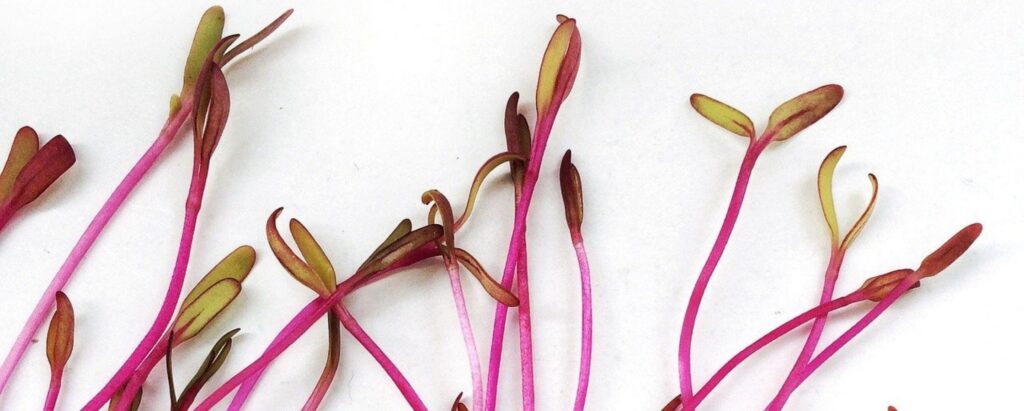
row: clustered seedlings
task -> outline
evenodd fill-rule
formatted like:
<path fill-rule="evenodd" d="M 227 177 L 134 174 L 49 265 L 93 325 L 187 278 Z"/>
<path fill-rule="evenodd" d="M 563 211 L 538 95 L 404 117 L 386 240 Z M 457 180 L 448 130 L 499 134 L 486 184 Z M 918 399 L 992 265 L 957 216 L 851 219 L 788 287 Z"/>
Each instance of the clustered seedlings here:
<path fill-rule="evenodd" d="M 291 15 L 290 9 L 254 36 L 231 48 L 239 35 L 223 36 L 224 11 L 213 6 L 201 17 L 185 67 L 182 91 L 171 98 L 169 118 L 154 143 L 127 175 L 94 218 L 43 295 L 0 369 L 0 394 L 45 318 L 55 306 L 45 345 L 52 374 L 43 409 L 54 410 L 74 343 L 74 314 L 63 288 L 111 218 L 188 121 L 193 126 L 193 166 L 177 257 L 163 301 L 147 333 L 102 388 L 81 409 L 89 410 L 135 411 L 142 406 L 142 389 L 156 367 L 165 364 L 170 410 L 209 410 L 234 393 L 227 410 L 242 410 L 275 360 L 325 315 L 328 332 L 324 364 L 301 409 L 316 410 L 323 404 L 341 366 L 343 328 L 372 356 L 413 410 L 430 410 L 408 378 L 351 314 L 345 297 L 379 281 L 398 281 L 398 273 L 415 264 L 438 258 L 450 285 L 455 318 L 462 335 L 470 377 L 451 403 L 452 411 L 495 411 L 505 334 L 511 307 L 518 327 L 523 410 L 536 409 L 527 248 L 527 220 L 534 192 L 542 174 L 541 164 L 558 111 L 573 87 L 580 64 L 582 40 L 575 20 L 558 14 L 556 27 L 542 58 L 535 95 L 536 113 L 533 124 L 519 110 L 519 93 L 512 93 L 505 106 L 504 127 L 507 150 L 486 160 L 473 179 L 460 215 L 444 193 L 431 188 L 419 196 L 426 208 L 424 225 L 403 218 L 357 268 L 341 280 L 325 249 L 298 219 L 288 221 L 289 242 L 277 227 L 283 208 L 271 212 L 264 225 L 269 248 L 283 269 L 316 296 L 283 327 L 259 356 L 216 386 L 208 386 L 227 361 L 240 328 L 225 330 L 180 392 L 174 379 L 174 351 L 200 334 L 234 302 L 256 262 L 256 250 L 248 245 L 236 248 L 211 269 L 180 302 L 213 154 L 226 128 L 231 100 L 223 68 L 241 53 L 268 37 Z M 780 411 L 799 386 L 902 296 L 953 263 L 974 243 L 982 231 L 980 223 L 962 228 L 914 269 L 899 269 L 867 279 L 861 287 L 836 298 L 835 288 L 846 253 L 874 211 L 878 190 L 877 178 L 868 174 L 873 193 L 861 216 L 844 236 L 840 234 L 832 186 L 834 171 L 847 147 L 841 146 L 827 155 L 818 172 L 819 199 L 830 235 L 830 249 L 819 304 L 776 327 L 729 359 L 704 385 L 694 387 L 691 373 L 694 326 L 702 299 L 735 227 L 755 163 L 770 143 L 789 139 L 828 114 L 843 98 L 843 88 L 829 84 L 786 101 L 771 114 L 766 130 L 758 136 L 751 120 L 737 109 L 697 93 L 689 101 L 700 115 L 749 141 L 721 229 L 694 286 L 684 316 L 679 343 L 679 393 L 664 410 L 695 410 L 736 366 L 777 339 L 811 322 L 803 348 L 767 409 Z M 21 207 L 33 201 L 76 161 L 72 149 L 60 135 L 39 148 L 38 135 L 27 126 L 19 131 L 0 177 L 0 230 Z M 511 235 L 500 279 L 493 278 L 457 237 L 471 216 L 486 177 L 508 162 L 515 206 Z M 568 234 L 579 266 L 581 315 L 580 358 L 573 410 L 585 409 L 594 348 L 592 278 L 583 235 L 583 182 L 569 150 L 561 160 L 559 176 Z M 485 373 L 470 318 L 462 274 L 469 273 L 496 304 L 487 368 Z M 818 351 L 830 312 L 860 303 L 875 304 L 849 329 Z"/>

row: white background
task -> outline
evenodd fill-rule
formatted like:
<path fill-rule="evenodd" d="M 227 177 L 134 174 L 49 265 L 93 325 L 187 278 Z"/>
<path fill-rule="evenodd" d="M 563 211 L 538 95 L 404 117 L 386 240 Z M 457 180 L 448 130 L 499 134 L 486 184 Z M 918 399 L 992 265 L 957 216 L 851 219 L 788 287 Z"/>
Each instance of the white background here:
<path fill-rule="evenodd" d="M 233 326 L 244 329 L 214 386 L 255 357 L 289 318 L 313 296 L 280 268 L 265 243 L 264 220 L 278 205 L 307 224 L 330 253 L 340 274 L 357 266 L 401 217 L 426 218 L 419 193 L 438 187 L 460 207 L 473 174 L 486 158 L 504 149 L 501 115 L 507 94 L 517 89 L 530 119 L 538 64 L 559 12 L 578 18 L 584 45 L 580 75 L 555 127 L 529 223 L 538 410 L 568 409 L 575 391 L 579 327 L 578 274 L 565 228 L 556 175 L 556 160 L 571 147 L 586 188 L 585 232 L 594 271 L 595 345 L 590 410 L 659 409 L 677 390 L 676 348 L 684 304 L 721 221 L 745 142 L 698 117 L 686 101 L 694 91 L 714 96 L 746 112 L 761 128 L 774 106 L 799 93 L 832 81 L 846 87 L 846 97 L 833 113 L 795 138 L 767 149 L 758 166 L 735 234 L 706 297 L 694 342 L 696 380 L 702 382 L 726 359 L 762 333 L 817 302 L 828 239 L 815 191 L 816 166 L 833 146 L 850 145 L 835 177 L 841 224 L 847 228 L 868 199 L 867 172 L 876 172 L 882 185 L 876 214 L 848 256 L 838 290 L 852 290 L 870 275 L 913 265 L 956 230 L 977 220 L 987 227 L 979 242 L 959 263 L 910 294 L 794 394 L 790 410 L 881 410 L 891 403 L 903 410 L 1018 409 L 1022 337 L 1021 215 L 1022 93 L 1021 2 L 928 2 L 736 2 L 656 4 L 599 2 L 494 6 L 475 3 L 323 2 L 284 5 L 229 1 L 227 31 L 251 34 L 291 5 L 297 12 L 279 33 L 227 70 L 233 105 L 228 128 L 214 162 L 187 288 L 229 251 L 242 243 L 255 245 L 261 257 L 239 300 L 199 338 L 175 352 L 180 389 L 218 335 Z M 184 57 L 205 1 L 178 4 L 4 3 L 0 36 L 0 145 L 6 146 L 19 126 L 30 123 L 46 138 L 62 132 L 73 143 L 80 162 L 0 237 L 0 349 L 5 353 L 42 290 L 100 204 L 155 136 L 166 115 L 168 95 L 178 90 Z M 77 313 L 76 345 L 58 408 L 76 409 L 101 386 L 139 340 L 158 310 L 173 265 L 191 162 L 190 136 L 175 143 L 110 225 L 67 289 Z M 472 390 L 447 279 L 436 263 L 366 289 L 348 300 L 351 310 L 410 378 L 431 409 L 446 409 L 457 392 Z M 320 373 L 326 349 L 326 328 L 320 323 L 272 367 L 250 403 L 253 410 L 297 409 Z M 758 410 L 774 394 L 804 338 L 795 334 L 743 366 L 706 403 L 709 410 Z M 341 369 L 324 409 L 403 409 L 404 401 L 369 356 L 345 335 Z M 485 185 L 483 202 L 458 241 L 499 273 L 511 226 L 511 186 L 503 175 Z M 42 342 L 32 347 L 0 404 L 11 411 L 38 408 L 45 392 L 48 371 Z M 485 364 L 494 305 L 478 287 L 466 281 L 477 339 Z M 500 408 L 520 407 L 515 331 L 508 333 Z M 161 365 L 146 386 L 146 408 L 165 408 L 166 386 Z M 830 321 L 830 339 L 867 309 L 859 305 Z"/>

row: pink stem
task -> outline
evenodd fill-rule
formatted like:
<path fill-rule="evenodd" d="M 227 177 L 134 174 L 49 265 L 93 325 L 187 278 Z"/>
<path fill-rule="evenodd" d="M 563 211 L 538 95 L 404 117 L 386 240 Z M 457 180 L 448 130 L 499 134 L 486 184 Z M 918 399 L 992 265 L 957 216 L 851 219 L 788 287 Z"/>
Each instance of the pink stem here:
<path fill-rule="evenodd" d="M 517 263 L 516 286 L 520 304 L 518 308 L 518 320 L 520 347 L 521 369 L 522 400 L 524 411 L 533 411 L 535 406 L 533 356 L 532 345 L 531 308 L 529 288 L 529 279 L 527 267 L 527 251 L 525 247 L 525 237 L 523 238 L 524 245 L 520 250 L 521 263 Z"/>
<path fill-rule="evenodd" d="M 473 389 L 473 411 L 482 411 L 484 402 L 483 399 L 484 394 L 480 360 L 463 290 L 461 284 L 460 272 L 457 259 L 451 258 L 446 263 L 447 269 L 458 316 L 470 366 Z"/>
<path fill-rule="evenodd" d="M 191 96 L 182 100 L 182 106 L 175 115 L 169 119 L 154 142 L 123 179 L 90 223 L 44 292 L 0 367 L 0 393 L 2 393 L 32 340 L 53 307 L 56 293 L 64 288 L 77 268 L 93 245 L 110 220 L 167 147 L 171 143 L 190 114 L 194 105 L 194 100 Z"/>
<path fill-rule="evenodd" d="M 591 279 L 589 264 L 581 233 L 577 231 L 571 235 L 578 262 L 580 268 L 582 309 L 581 332 L 581 357 L 577 391 L 574 410 L 579 411 L 584 410 L 589 382 L 591 363 L 593 326 L 592 310 Z"/>
<path fill-rule="evenodd" d="M 497 390 L 503 346 L 502 342 L 506 329 L 508 306 L 498 302 L 495 312 L 495 326 L 492 332 L 492 342 L 489 359 L 487 389 L 487 399 L 486 410 L 493 411 L 496 406 Z M 520 251 L 521 255 L 517 262 L 516 274 L 508 278 L 503 278 L 502 285 L 507 289 L 511 289 L 514 281 L 518 292 L 520 321 L 526 321 L 524 326 L 529 329 L 529 294 L 528 289 L 527 250 L 524 244 Z M 532 356 L 532 341 L 528 338 L 524 339 L 520 334 L 520 341 L 521 356 Z M 532 364 L 525 363 L 521 374 L 530 380 L 532 385 Z M 523 318 L 525 312 L 525 320 Z"/>
<path fill-rule="evenodd" d="M 811 330 L 803 348 L 782 387 L 767 409 L 775 411 L 781 410 L 792 393 L 791 385 L 798 375 L 811 359 L 822 336 L 827 318 L 827 313 L 814 319 Z M 832 252 L 826 269 L 825 278 L 819 304 L 824 304 L 832 299 L 839 273 L 846 251 L 836 247 Z"/>
<path fill-rule="evenodd" d="M 172 319 L 183 285 L 191 253 L 198 215 L 201 208 L 207 175 L 206 169 L 203 168 L 194 173 L 186 205 L 186 211 L 177 258 L 163 303 L 151 327 L 132 353 L 108 382 L 82 409 L 89 411 L 97 411 L 114 395 L 119 387 L 125 384 L 135 370 L 157 343 Z M 196 167 L 203 167 L 197 163 Z"/>
<path fill-rule="evenodd" d="M 680 386 L 683 404 L 688 403 L 692 395 L 691 347 L 696 317 L 704 294 L 716 267 L 723 254 L 736 223 L 756 160 L 771 140 L 771 136 L 765 136 L 760 139 L 751 141 L 742 162 L 731 199 L 721 228 L 710 253 L 699 275 L 691 294 L 685 313 L 679 343 L 678 359 L 679 365 Z"/>
<path fill-rule="evenodd" d="M 727 375 L 741 363 L 749 357 L 772 342 L 807 322 L 824 314 L 867 299 L 868 294 L 862 289 L 813 308 L 799 315 L 777 327 L 746 347 L 727 361 L 689 401 L 683 403 L 683 410 L 694 410 Z"/>
<path fill-rule="evenodd" d="M 153 369 L 161 362 L 168 352 L 167 340 L 170 334 L 164 334 L 159 341 L 156 346 L 134 372 L 122 391 L 121 398 L 134 398 L 137 392 L 142 386 Z M 132 401 L 120 401 L 117 405 L 116 411 L 127 411 L 130 407 Z"/>
<path fill-rule="evenodd" d="M 49 387 L 44 404 L 43 409 L 45 411 L 52 411 L 54 410 L 62 383 L 63 368 L 52 373 Z"/>
<path fill-rule="evenodd" d="M 791 385 L 790 392 L 794 391 L 800 385 L 823 364 L 860 333 L 874 321 L 899 298 L 907 292 L 921 277 L 910 275 L 903 279 L 899 284 L 856 323 L 829 345 L 817 356 L 806 365 Z"/>

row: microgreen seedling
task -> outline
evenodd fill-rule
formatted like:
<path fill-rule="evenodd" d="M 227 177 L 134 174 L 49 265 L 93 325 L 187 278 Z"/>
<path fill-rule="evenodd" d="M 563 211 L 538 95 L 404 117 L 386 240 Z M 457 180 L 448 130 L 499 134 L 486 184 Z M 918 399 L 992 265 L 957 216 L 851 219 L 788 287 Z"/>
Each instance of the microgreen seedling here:
<path fill-rule="evenodd" d="M 562 160 L 560 172 L 560 183 L 568 228 L 580 269 L 581 287 L 581 356 L 576 398 L 574 407 L 574 411 L 583 411 L 586 400 L 591 363 L 593 326 L 592 311 L 591 280 L 590 269 L 581 229 L 584 214 L 582 182 L 578 171 L 571 159 L 571 151 L 567 151 Z"/>
<path fill-rule="evenodd" d="M 0 230 L 6 227 L 16 213 L 28 204 L 35 200 L 76 162 L 74 151 L 63 136 L 58 135 L 39 148 L 39 137 L 32 127 L 25 126 L 17 131 L 9 155 L 0 176 Z"/>
<path fill-rule="evenodd" d="M 50 384 L 43 409 L 49 411 L 54 410 L 61 387 L 64 370 L 72 352 L 74 344 L 74 312 L 70 300 L 63 292 L 59 292 L 56 297 L 56 309 L 47 332 L 46 349 L 47 358 L 51 368 L 51 377 Z"/>
<path fill-rule="evenodd" d="M 197 98 L 194 89 L 204 62 L 221 38 L 225 19 L 223 8 L 216 6 L 206 11 L 201 19 L 185 66 L 182 92 L 171 97 L 170 112 L 167 120 L 156 139 L 115 189 L 85 230 L 44 292 L 0 367 L 0 393 L 2 393 L 33 338 L 53 306 L 56 293 L 64 288 L 79 265 L 113 216 L 177 135 L 187 120 L 197 111 L 205 114 L 208 110 L 197 110 L 197 103 L 205 102 L 204 97 Z M 228 50 L 217 59 L 217 64 L 222 68 L 240 54 L 266 38 L 290 16 L 292 11 L 288 10 L 264 29 L 232 49 Z M 90 407 L 99 408 L 98 404 L 92 403 Z M 211 144 L 217 144 L 214 138 Z"/>

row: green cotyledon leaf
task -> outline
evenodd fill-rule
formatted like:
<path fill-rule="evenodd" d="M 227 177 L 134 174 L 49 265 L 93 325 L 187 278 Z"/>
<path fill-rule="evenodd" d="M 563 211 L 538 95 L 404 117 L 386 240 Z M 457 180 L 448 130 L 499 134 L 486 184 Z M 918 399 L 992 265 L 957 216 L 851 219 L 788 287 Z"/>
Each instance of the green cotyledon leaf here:
<path fill-rule="evenodd" d="M 230 278 L 235 280 L 240 283 L 244 282 L 254 266 L 256 257 L 256 253 L 254 248 L 246 244 L 235 249 L 214 266 L 194 287 L 187 295 L 182 304 L 182 310 L 192 304 L 204 293 L 216 283 L 224 279 Z"/>
<path fill-rule="evenodd" d="M 25 126 L 18 130 L 13 141 L 9 154 L 2 172 L 0 172 L 0 202 L 4 201 L 9 195 L 15 183 L 15 180 L 21 171 L 39 150 L 39 139 L 37 134 L 31 127 Z"/>

